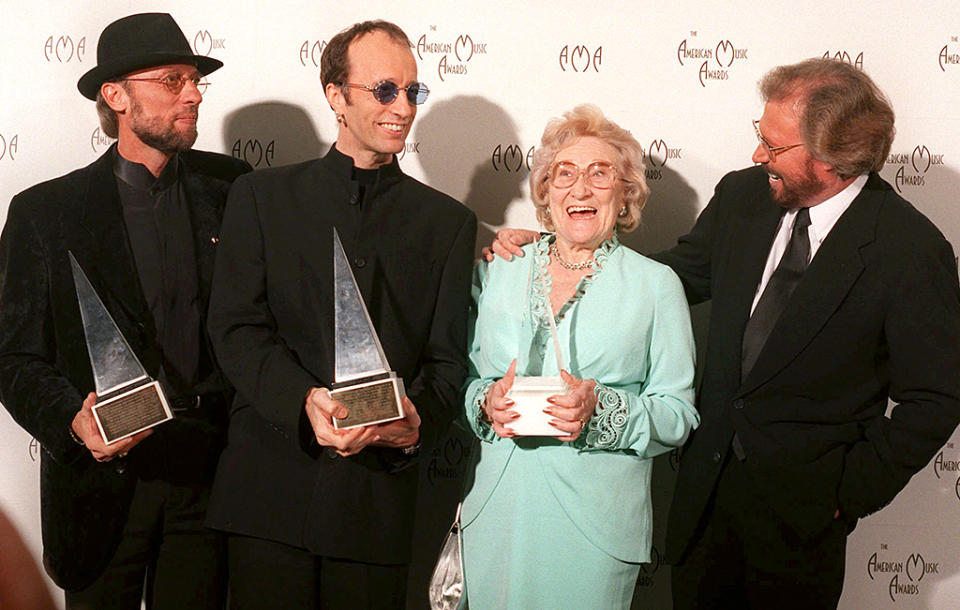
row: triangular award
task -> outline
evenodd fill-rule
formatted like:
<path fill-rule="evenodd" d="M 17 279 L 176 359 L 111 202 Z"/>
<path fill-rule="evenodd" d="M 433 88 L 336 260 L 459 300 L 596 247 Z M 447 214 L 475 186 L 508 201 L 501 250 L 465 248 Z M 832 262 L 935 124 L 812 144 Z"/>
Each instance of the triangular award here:
<path fill-rule="evenodd" d="M 403 382 L 390 368 L 351 269 L 338 234 L 334 228 L 333 251 L 334 287 L 335 364 L 334 381 L 329 395 L 347 408 L 348 416 L 340 419 L 333 418 L 334 428 L 345 429 L 391 421 L 404 417 L 401 401 L 405 394 Z"/>
<path fill-rule="evenodd" d="M 550 396 L 567 394 L 571 389 L 559 375 L 559 371 L 567 369 L 556 325 L 549 301 L 547 298 L 545 315 L 550 329 L 558 370 L 558 376 L 517 376 L 506 394 L 515 404 L 510 408 L 520 416 L 503 426 L 518 436 L 568 436 L 567 432 L 562 431 L 549 424 L 553 417 L 542 410 L 551 404 L 547 400 Z"/>
<path fill-rule="evenodd" d="M 158 382 L 150 378 L 116 325 L 72 253 L 68 251 L 97 395 L 97 402 L 92 408 L 95 421 L 106 444 L 112 443 L 169 420 L 173 417 L 164 394 Z"/>

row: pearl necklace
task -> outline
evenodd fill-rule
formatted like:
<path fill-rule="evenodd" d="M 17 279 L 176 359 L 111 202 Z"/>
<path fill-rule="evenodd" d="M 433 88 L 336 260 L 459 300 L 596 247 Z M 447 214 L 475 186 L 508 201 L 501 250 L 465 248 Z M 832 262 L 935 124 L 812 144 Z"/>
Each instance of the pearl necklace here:
<path fill-rule="evenodd" d="M 592 259 L 578 263 L 571 263 L 564 260 L 560 254 L 556 242 L 553 242 L 550 247 L 550 252 L 557 260 L 561 266 L 567 269 L 576 271 L 594 267 L 594 259 Z"/>

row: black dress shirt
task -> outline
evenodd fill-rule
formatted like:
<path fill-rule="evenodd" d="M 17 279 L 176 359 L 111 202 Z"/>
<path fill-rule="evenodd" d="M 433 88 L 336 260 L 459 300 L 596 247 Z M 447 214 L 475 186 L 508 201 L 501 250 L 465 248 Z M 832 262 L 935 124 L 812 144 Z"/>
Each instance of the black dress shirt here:
<path fill-rule="evenodd" d="M 178 155 L 173 156 L 158 177 L 154 177 L 144 165 L 125 160 L 118 152 L 115 157 L 114 168 L 124 219 L 142 290 L 155 324 L 156 338 L 163 352 L 160 380 L 170 397 L 180 397 L 190 394 L 199 377 L 200 337 L 201 329 L 197 274 L 190 216 L 180 175 Z"/>

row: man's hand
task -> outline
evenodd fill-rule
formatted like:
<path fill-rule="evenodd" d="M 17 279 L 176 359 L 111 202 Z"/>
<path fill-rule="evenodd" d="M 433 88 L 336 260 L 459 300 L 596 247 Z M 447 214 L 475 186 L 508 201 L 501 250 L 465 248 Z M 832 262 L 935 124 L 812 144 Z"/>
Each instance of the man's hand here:
<path fill-rule="evenodd" d="M 511 260 L 513 255 L 521 257 L 523 256 L 522 246 L 535 241 L 539 239 L 539 233 L 535 231 L 520 229 L 505 228 L 499 230 L 494 241 L 490 247 L 484 247 L 481 252 L 481 257 L 488 262 L 492 262 L 495 254 L 507 260 Z"/>
<path fill-rule="evenodd" d="M 128 451 L 152 433 L 152 429 L 148 429 L 109 445 L 105 444 L 93 415 L 92 408 L 96 403 L 97 394 L 90 392 L 82 404 L 82 408 L 75 416 L 72 422 L 72 428 L 74 433 L 83 443 L 97 462 L 108 462 L 116 457 L 125 458 Z"/>
<path fill-rule="evenodd" d="M 314 387 L 308 392 L 305 402 L 305 410 L 312 427 L 316 440 L 321 446 L 330 447 L 340 456 L 347 457 L 358 453 L 368 445 L 379 439 L 376 426 L 367 426 L 341 430 L 334 428 L 332 420 L 333 416 L 339 419 L 347 417 L 348 412 L 343 404 L 331 398 L 326 388 Z"/>
<path fill-rule="evenodd" d="M 369 427 L 376 429 L 377 440 L 371 443 L 372 445 L 396 448 L 404 448 L 412 446 L 418 442 L 420 437 L 419 430 L 421 419 L 412 401 L 405 396 L 402 403 L 405 417 L 401 419 Z"/>

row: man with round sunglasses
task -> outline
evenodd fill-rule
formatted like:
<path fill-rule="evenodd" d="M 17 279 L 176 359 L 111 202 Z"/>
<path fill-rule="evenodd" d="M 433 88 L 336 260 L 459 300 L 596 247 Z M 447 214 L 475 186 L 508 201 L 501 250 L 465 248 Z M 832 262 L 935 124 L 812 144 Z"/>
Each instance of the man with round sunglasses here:
<path fill-rule="evenodd" d="M 228 445 L 219 465 L 208 517 L 210 526 L 227 532 L 233 608 L 400 608 L 404 606 L 417 482 L 416 456 L 435 444 L 458 410 L 460 389 L 466 374 L 466 327 L 476 216 L 453 199 L 403 174 L 397 160 L 428 87 L 419 82 L 409 39 L 396 24 L 370 20 L 353 26 L 331 38 L 321 58 L 321 82 L 338 124 L 337 140 L 322 159 L 255 172 L 234 183 L 228 203 L 211 296 L 210 329 L 218 360 L 238 391 L 231 413 Z M 345 405 L 330 398 L 337 349 L 334 322 L 334 229 L 338 234 L 387 361 L 406 386 L 402 419 L 343 430 L 334 429 L 333 419 L 347 416 Z"/>
<path fill-rule="evenodd" d="M 96 101 L 102 132 L 118 141 L 91 165 L 24 191 L 13 199 L 0 242 L 0 399 L 16 420 L 42 444 L 41 487 L 44 564 L 50 577 L 64 589 L 67 609 L 139 609 L 143 600 L 154 609 L 223 608 L 226 593 L 224 539 L 203 524 L 216 462 L 224 441 L 227 404 L 232 391 L 217 367 L 203 328 L 220 220 L 231 181 L 251 168 L 246 163 L 223 155 L 191 150 L 197 136 L 198 111 L 207 75 L 223 65 L 219 60 L 195 54 L 174 19 L 164 12 L 126 16 L 106 26 L 98 41 L 97 65 L 80 77 L 78 88 L 84 97 Z M 146 372 L 160 382 L 175 417 L 170 422 L 105 445 L 91 413 L 97 397 L 68 251 L 72 253 Z"/>

